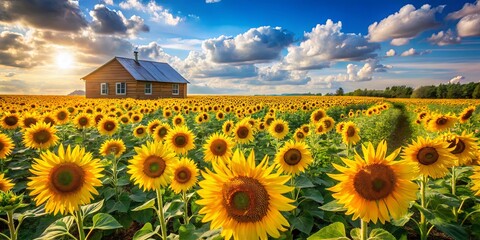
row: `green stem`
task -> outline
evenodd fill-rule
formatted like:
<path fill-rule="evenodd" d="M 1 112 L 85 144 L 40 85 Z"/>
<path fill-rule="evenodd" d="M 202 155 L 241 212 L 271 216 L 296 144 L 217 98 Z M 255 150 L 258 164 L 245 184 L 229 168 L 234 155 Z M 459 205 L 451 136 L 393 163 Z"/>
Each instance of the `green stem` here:
<path fill-rule="evenodd" d="M 159 187 L 156 191 L 157 196 L 157 200 L 159 215 L 159 219 L 161 227 L 162 237 L 163 240 L 166 240 L 167 238 L 167 234 L 166 223 L 164 215 L 163 206 L 163 202 L 161 190 Z"/>
<path fill-rule="evenodd" d="M 425 216 L 423 212 L 421 210 L 420 212 L 420 228 L 421 240 L 426 240 L 428 236 L 427 228 L 427 224 Z M 427 177 L 422 175 L 422 178 L 420 183 L 421 185 L 420 186 L 421 204 L 422 208 L 426 208 L 426 204 L 425 199 L 426 191 Z"/>
<path fill-rule="evenodd" d="M 362 219 L 361 220 L 361 234 L 360 239 L 362 240 L 366 240 L 368 237 L 368 223 L 366 222 Z"/>
<path fill-rule="evenodd" d="M 452 195 L 456 196 L 456 176 L 457 178 L 455 171 L 456 170 L 455 166 L 452 167 L 451 180 L 451 185 Z M 460 211 L 455 208 L 457 207 L 452 207 L 452 211 L 454 216 L 455 222 L 458 220 L 458 212 Z"/>
<path fill-rule="evenodd" d="M 4 237 L 5 239 L 10 240 L 10 238 L 6 235 L 0 232 L 0 236 Z"/>
<path fill-rule="evenodd" d="M 17 234 L 15 230 L 13 215 L 13 210 L 9 210 L 11 211 L 7 211 L 8 223 L 8 225 L 10 233 L 10 239 L 12 240 L 16 240 L 17 238 Z"/>
<path fill-rule="evenodd" d="M 188 199 L 186 195 L 186 191 L 182 191 L 182 196 L 184 204 L 184 224 L 187 225 L 189 224 L 188 209 Z"/>
<path fill-rule="evenodd" d="M 113 155 L 112 166 L 112 183 L 114 190 L 115 196 L 117 201 L 119 201 L 119 195 L 117 185 L 118 185 L 117 170 L 117 163 L 118 165 L 117 159 L 114 154 L 110 154 Z"/>
<path fill-rule="evenodd" d="M 79 236 L 78 240 L 86 240 L 85 234 L 83 226 L 83 219 L 82 215 L 81 210 L 77 210 L 75 214 L 75 217 L 77 224 Z"/>

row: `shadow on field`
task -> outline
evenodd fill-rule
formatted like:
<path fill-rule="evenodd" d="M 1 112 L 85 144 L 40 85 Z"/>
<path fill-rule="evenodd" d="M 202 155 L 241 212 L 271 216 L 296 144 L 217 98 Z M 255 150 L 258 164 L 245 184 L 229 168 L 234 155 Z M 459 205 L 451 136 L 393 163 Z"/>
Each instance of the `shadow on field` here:
<path fill-rule="evenodd" d="M 388 148 L 393 150 L 406 145 L 408 140 L 409 140 L 413 132 L 407 115 L 407 111 L 404 104 L 394 103 L 392 103 L 393 107 L 400 110 L 401 114 L 398 119 L 397 123 L 395 127 L 395 130 L 388 140 L 388 144 L 389 144 Z"/>

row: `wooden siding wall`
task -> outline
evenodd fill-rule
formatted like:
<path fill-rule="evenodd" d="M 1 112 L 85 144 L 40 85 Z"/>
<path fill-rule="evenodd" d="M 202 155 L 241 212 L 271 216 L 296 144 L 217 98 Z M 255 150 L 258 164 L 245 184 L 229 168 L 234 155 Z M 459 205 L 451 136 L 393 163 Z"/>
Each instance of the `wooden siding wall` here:
<path fill-rule="evenodd" d="M 142 81 L 136 81 L 120 63 L 116 60 L 114 60 L 96 71 L 85 78 L 86 94 L 86 98 L 129 98 L 146 99 L 169 98 L 183 98 L 187 97 L 187 84 L 179 84 L 179 95 L 172 95 L 172 83 L 168 83 L 152 82 L 152 95 L 145 95 L 144 91 L 146 82 Z M 126 82 L 126 95 L 116 95 L 116 82 Z M 108 83 L 108 95 L 101 95 L 100 91 L 101 83 Z"/>

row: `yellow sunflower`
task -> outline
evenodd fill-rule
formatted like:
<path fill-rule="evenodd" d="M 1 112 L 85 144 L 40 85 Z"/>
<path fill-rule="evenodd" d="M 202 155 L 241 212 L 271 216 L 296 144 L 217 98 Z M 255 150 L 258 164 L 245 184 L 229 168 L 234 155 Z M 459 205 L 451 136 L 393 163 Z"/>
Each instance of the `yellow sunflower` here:
<path fill-rule="evenodd" d="M 163 123 L 159 120 L 157 119 L 153 119 L 155 120 L 152 120 L 148 123 L 147 128 L 149 133 L 153 135 L 155 131 L 156 127 L 157 127 L 161 124 Z"/>
<path fill-rule="evenodd" d="M 31 126 L 36 124 L 39 120 L 39 117 L 34 113 L 26 112 L 26 114 L 25 112 L 20 120 L 20 124 L 23 129 L 25 129 L 31 127 Z"/>
<path fill-rule="evenodd" d="M 184 125 L 185 121 L 184 117 L 183 116 L 179 114 L 180 115 L 175 115 L 177 116 L 173 117 L 172 122 L 173 126 L 180 126 Z"/>
<path fill-rule="evenodd" d="M 141 125 L 137 126 L 133 131 L 133 135 L 137 138 L 142 138 L 146 136 L 147 132 L 147 130 L 145 126 Z"/>
<path fill-rule="evenodd" d="M 98 196 L 98 191 L 94 188 L 102 185 L 100 178 L 104 175 L 100 173 L 104 170 L 99 159 L 93 159 L 91 153 L 85 151 L 85 149 L 77 146 L 72 150 L 70 144 L 65 151 L 63 145 L 59 145 L 58 155 L 49 151 L 42 152 L 39 159 L 35 158 L 35 161 L 31 168 L 30 172 L 34 175 L 27 184 L 32 196 L 37 206 L 45 203 L 45 212 L 57 214 L 59 212 L 63 215 L 67 213 L 73 214 L 82 205 L 89 204 L 93 198 L 93 194 Z"/>
<path fill-rule="evenodd" d="M 180 126 L 174 128 L 170 131 L 168 133 L 166 137 L 165 136 L 166 143 L 169 147 L 173 149 L 177 154 L 185 154 L 190 150 L 195 148 L 194 141 L 195 141 L 195 137 L 193 133 L 185 126 Z"/>
<path fill-rule="evenodd" d="M 218 111 L 216 114 L 216 119 L 219 120 L 223 120 L 225 117 L 225 115 L 223 111 Z"/>
<path fill-rule="evenodd" d="M 419 171 L 423 175 L 432 177 L 433 178 L 441 178 L 445 176 L 449 172 L 449 168 L 455 165 L 456 156 L 449 152 L 453 149 L 448 148 L 448 143 L 443 141 L 439 139 L 433 139 L 428 138 L 418 137 L 417 141 L 413 140 L 412 143 L 405 148 L 403 154 L 403 158 L 408 161 L 414 162 L 418 165 Z"/>
<path fill-rule="evenodd" d="M 204 161 L 213 161 L 222 160 L 226 162 L 233 155 L 232 149 L 235 144 L 231 138 L 222 133 L 213 133 L 209 138 L 203 146 L 204 150 Z"/>
<path fill-rule="evenodd" d="M 336 132 L 341 134 L 345 125 L 345 122 L 339 122 L 336 126 Z"/>
<path fill-rule="evenodd" d="M 236 124 L 234 129 L 233 130 L 233 131 L 235 138 L 236 143 L 244 144 L 252 142 L 254 140 L 253 131 L 250 124 L 247 122 L 243 122 L 241 121 Z"/>
<path fill-rule="evenodd" d="M 20 119 L 17 113 L 6 113 L 1 119 L 0 123 L 3 129 L 15 129 L 19 126 L 20 120 Z"/>
<path fill-rule="evenodd" d="M 447 135 L 445 140 L 449 143 L 448 147 L 453 150 L 449 151 L 456 156 L 458 161 L 456 165 L 459 166 L 468 164 L 474 158 L 476 153 L 478 149 L 477 142 L 478 139 L 473 136 L 473 133 L 467 135 L 465 131 L 461 135 L 447 134 Z"/>
<path fill-rule="evenodd" d="M 115 134 L 119 127 L 119 123 L 118 122 L 115 118 L 109 117 L 105 117 L 101 119 L 97 126 L 97 128 L 100 134 L 103 135 L 107 135 L 111 136 L 114 134 Z"/>
<path fill-rule="evenodd" d="M 66 108 L 61 108 L 57 110 L 54 115 L 55 119 L 56 122 L 61 125 L 67 123 L 69 120 L 69 116 L 70 114 Z"/>
<path fill-rule="evenodd" d="M 143 115 L 138 113 L 134 113 L 136 114 L 132 114 L 132 117 L 131 115 L 130 119 L 133 123 L 137 123 L 141 122 L 142 118 L 143 120 Z"/>
<path fill-rule="evenodd" d="M 355 145 L 360 139 L 359 132 L 360 131 L 353 122 L 346 122 L 344 126 L 341 135 L 342 133 L 342 139 L 345 144 L 351 144 Z"/>
<path fill-rule="evenodd" d="M 58 138 L 56 134 L 57 131 L 55 127 L 49 124 L 42 122 L 38 122 L 38 123 L 25 130 L 23 137 L 23 142 L 26 147 L 37 149 L 47 149 L 52 146 L 56 145 L 58 141 Z"/>
<path fill-rule="evenodd" d="M 268 129 L 269 133 L 275 138 L 279 139 L 283 139 L 288 133 L 289 131 L 289 127 L 287 122 L 281 119 L 275 119 L 270 125 Z"/>
<path fill-rule="evenodd" d="M 178 160 L 173 151 L 161 142 L 153 141 L 155 142 L 148 142 L 140 147 L 135 147 L 136 156 L 129 160 L 128 171 L 126 172 L 131 175 L 130 179 L 137 185 L 145 191 L 156 190 L 162 187 L 166 187 L 171 181 L 173 173 L 173 167 Z"/>
<path fill-rule="evenodd" d="M 79 113 L 74 119 L 73 124 L 79 129 L 87 128 L 91 127 L 95 125 L 95 121 L 90 114 L 84 113 Z"/>
<path fill-rule="evenodd" d="M 313 161 L 310 150 L 306 144 L 302 142 L 287 141 L 283 147 L 279 149 L 277 153 L 275 158 L 275 162 L 280 171 L 287 173 L 291 175 L 297 175 L 306 170 L 306 169 Z"/>
<path fill-rule="evenodd" d="M 472 181 L 472 184 L 471 189 L 474 193 L 474 195 L 479 196 L 480 196 L 480 166 L 474 166 L 473 169 L 473 173 L 470 177 Z"/>
<path fill-rule="evenodd" d="M 296 208 L 290 204 L 294 201 L 282 195 L 289 192 L 294 188 L 284 185 L 291 177 L 287 175 L 282 175 L 278 172 L 273 173 L 274 166 L 268 166 L 268 157 L 264 158 L 259 165 L 255 166 L 255 158 L 253 149 L 247 159 L 238 149 L 234 154 L 228 168 L 222 161 L 213 162 L 214 173 L 208 169 L 202 173 L 204 180 L 199 183 L 200 188 L 197 192 L 201 199 L 195 202 L 204 207 L 198 212 L 205 215 L 201 222 L 211 222 L 210 229 L 222 228 L 221 235 L 227 240 L 232 239 L 268 239 L 268 235 L 276 238 L 280 237 L 280 231 L 286 231 L 289 224 L 280 211 L 289 211 Z"/>
<path fill-rule="evenodd" d="M 222 126 L 222 130 L 224 134 L 229 135 L 232 133 L 234 126 L 234 122 L 230 120 L 226 121 L 225 121 Z"/>
<path fill-rule="evenodd" d="M 464 123 L 468 121 L 472 116 L 476 109 L 476 107 L 474 106 L 470 106 L 466 108 L 459 114 L 458 120 L 459 118 L 460 123 Z"/>
<path fill-rule="evenodd" d="M 346 215 L 354 214 L 352 218 L 354 220 L 360 217 L 363 221 L 367 222 L 371 221 L 375 224 L 378 220 L 383 224 L 391 219 L 398 219 L 405 215 L 408 211 L 410 202 L 415 201 L 418 189 L 418 185 L 410 180 L 416 178 L 418 173 L 415 165 L 407 161 L 394 161 L 400 152 L 400 148 L 396 150 L 388 156 L 386 156 L 387 148 L 387 142 L 381 141 L 376 150 L 370 142 L 367 146 L 362 146 L 363 157 L 356 152 L 353 161 L 342 157 L 342 160 L 347 166 L 333 165 L 341 173 L 337 174 L 327 174 L 332 178 L 340 182 L 328 190 L 334 192 L 333 197 L 347 208 Z"/>
<path fill-rule="evenodd" d="M 112 154 L 116 157 L 114 158 L 119 158 L 126 150 L 125 144 L 124 143 L 122 139 L 109 139 L 111 140 L 106 140 L 101 146 L 99 151 L 102 156 L 107 156 L 111 154 Z"/>
<path fill-rule="evenodd" d="M 155 141 L 163 141 L 171 130 L 171 127 L 166 123 L 160 123 L 155 129 L 153 135 Z"/>
<path fill-rule="evenodd" d="M 0 174 L 0 191 L 6 192 L 12 189 L 14 185 L 10 179 L 6 178 L 5 178 L 4 174 Z"/>
<path fill-rule="evenodd" d="M 12 140 L 8 135 L 1 133 L 0 134 L 0 159 L 3 159 L 10 155 L 15 146 Z"/>
<path fill-rule="evenodd" d="M 427 128 L 428 130 L 434 132 L 439 131 L 443 131 L 453 127 L 453 126 L 457 120 L 457 118 L 448 114 L 434 114 L 431 118 L 431 119 L 428 123 Z"/>
<path fill-rule="evenodd" d="M 325 110 L 321 109 L 318 109 L 314 111 L 311 114 L 310 121 L 312 121 L 310 122 L 315 124 L 317 123 L 323 118 L 327 116 Z"/>
<path fill-rule="evenodd" d="M 300 141 L 304 141 L 304 140 L 307 135 L 300 127 L 299 129 L 297 129 L 294 133 L 294 137 L 295 141 L 300 142 Z"/>
<path fill-rule="evenodd" d="M 177 194 L 183 191 L 185 192 L 192 188 L 197 182 L 198 178 L 198 170 L 196 165 L 194 161 L 188 158 L 181 158 L 173 167 L 173 172 L 174 172 L 172 181 L 170 185 L 171 189 Z"/>
<path fill-rule="evenodd" d="M 42 120 L 43 122 L 53 126 L 54 125 L 56 124 L 56 120 L 54 116 L 50 113 L 46 113 L 42 115 Z"/>
<path fill-rule="evenodd" d="M 330 131 L 335 127 L 335 123 L 334 119 L 328 116 L 327 116 L 323 118 L 322 118 L 319 123 L 323 125 L 325 129 L 325 132 L 329 132 Z"/>

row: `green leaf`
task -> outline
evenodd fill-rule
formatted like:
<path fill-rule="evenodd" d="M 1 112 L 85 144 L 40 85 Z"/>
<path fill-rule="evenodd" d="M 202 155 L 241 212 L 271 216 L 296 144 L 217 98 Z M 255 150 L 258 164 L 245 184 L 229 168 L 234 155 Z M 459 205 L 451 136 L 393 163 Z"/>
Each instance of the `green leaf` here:
<path fill-rule="evenodd" d="M 87 229 L 94 229 L 107 230 L 121 228 L 123 227 L 114 217 L 109 214 L 105 213 L 98 213 L 93 216 L 93 226 Z"/>
<path fill-rule="evenodd" d="M 183 240 L 194 240 L 198 239 L 199 235 L 195 234 L 195 227 L 194 225 L 190 223 L 191 224 L 180 226 L 179 231 L 179 238 Z"/>
<path fill-rule="evenodd" d="M 72 226 L 75 220 L 73 216 L 67 216 L 57 220 L 47 227 L 44 231 L 36 240 L 44 240 L 57 239 L 67 234 Z"/>
<path fill-rule="evenodd" d="M 335 200 L 332 201 L 319 207 L 321 209 L 325 211 L 337 212 L 342 211 L 346 211 L 346 208 L 344 208 L 344 205 L 340 204 Z"/>
<path fill-rule="evenodd" d="M 318 203 L 322 204 L 324 203 L 324 199 L 320 191 L 315 189 L 306 189 L 303 194 L 303 196 L 304 198 L 312 200 Z"/>
<path fill-rule="evenodd" d="M 81 206 L 82 213 L 83 216 L 87 216 L 94 213 L 98 212 L 103 206 L 104 200 L 101 200 L 101 201 L 94 203 L 83 206 Z"/>
<path fill-rule="evenodd" d="M 375 228 L 377 229 L 373 229 L 370 233 L 368 240 L 396 240 L 396 238 L 390 233 L 385 230 L 380 228 Z"/>
<path fill-rule="evenodd" d="M 459 207 L 460 205 L 460 201 L 455 197 L 448 196 L 440 193 L 438 192 L 433 192 L 429 194 L 427 194 L 427 197 L 429 197 L 436 202 L 440 204 L 445 204 L 452 207 Z"/>
<path fill-rule="evenodd" d="M 422 207 L 422 206 L 417 203 L 414 203 L 413 206 L 417 208 L 420 212 L 422 212 L 427 220 L 431 220 L 435 218 L 435 216 L 431 211 L 427 209 Z"/>
<path fill-rule="evenodd" d="M 429 221 L 436 227 L 436 228 L 455 239 L 468 239 L 468 235 L 464 228 L 458 225 L 447 223 L 442 219 L 440 218 L 436 218 Z"/>
<path fill-rule="evenodd" d="M 16 213 L 13 215 L 14 219 L 19 220 L 17 221 L 22 221 L 27 218 L 33 217 L 37 217 L 42 216 L 48 214 L 45 212 L 44 205 L 40 205 L 42 206 L 36 208 L 32 210 L 28 210 L 22 213 Z"/>
<path fill-rule="evenodd" d="M 306 177 L 302 175 L 301 175 L 295 178 L 295 187 L 300 189 L 303 188 L 308 188 L 315 187 L 315 185 Z"/>
<path fill-rule="evenodd" d="M 398 219 L 394 219 L 390 222 L 395 226 L 403 227 L 406 223 L 408 223 L 409 222 L 411 217 L 413 214 L 413 212 L 410 212 L 406 214 L 405 215 Z"/>
<path fill-rule="evenodd" d="M 313 227 L 314 221 L 313 217 L 308 213 L 307 212 L 303 212 L 300 216 L 294 217 L 291 223 L 292 227 L 299 230 L 304 233 L 309 234 L 310 234 Z"/>
<path fill-rule="evenodd" d="M 156 201 L 155 203 L 156 198 L 152 198 L 154 199 L 151 199 L 143 204 L 131 210 L 132 211 L 139 211 L 147 209 L 155 209 L 155 205 Z"/>
<path fill-rule="evenodd" d="M 335 222 L 319 230 L 319 231 L 307 238 L 307 240 L 319 240 L 321 239 L 326 240 L 331 239 L 329 240 L 338 239 L 348 239 L 346 236 L 344 224 L 340 222 Z"/>
<path fill-rule="evenodd" d="M 146 223 L 143 227 L 134 234 L 133 239 L 134 240 L 146 240 L 153 236 L 157 233 L 159 229 L 158 226 L 153 232 L 152 224 L 150 223 Z"/>
<path fill-rule="evenodd" d="M 361 229 L 359 228 L 354 228 L 350 231 L 350 235 L 353 240 L 360 240 L 361 238 Z"/>

